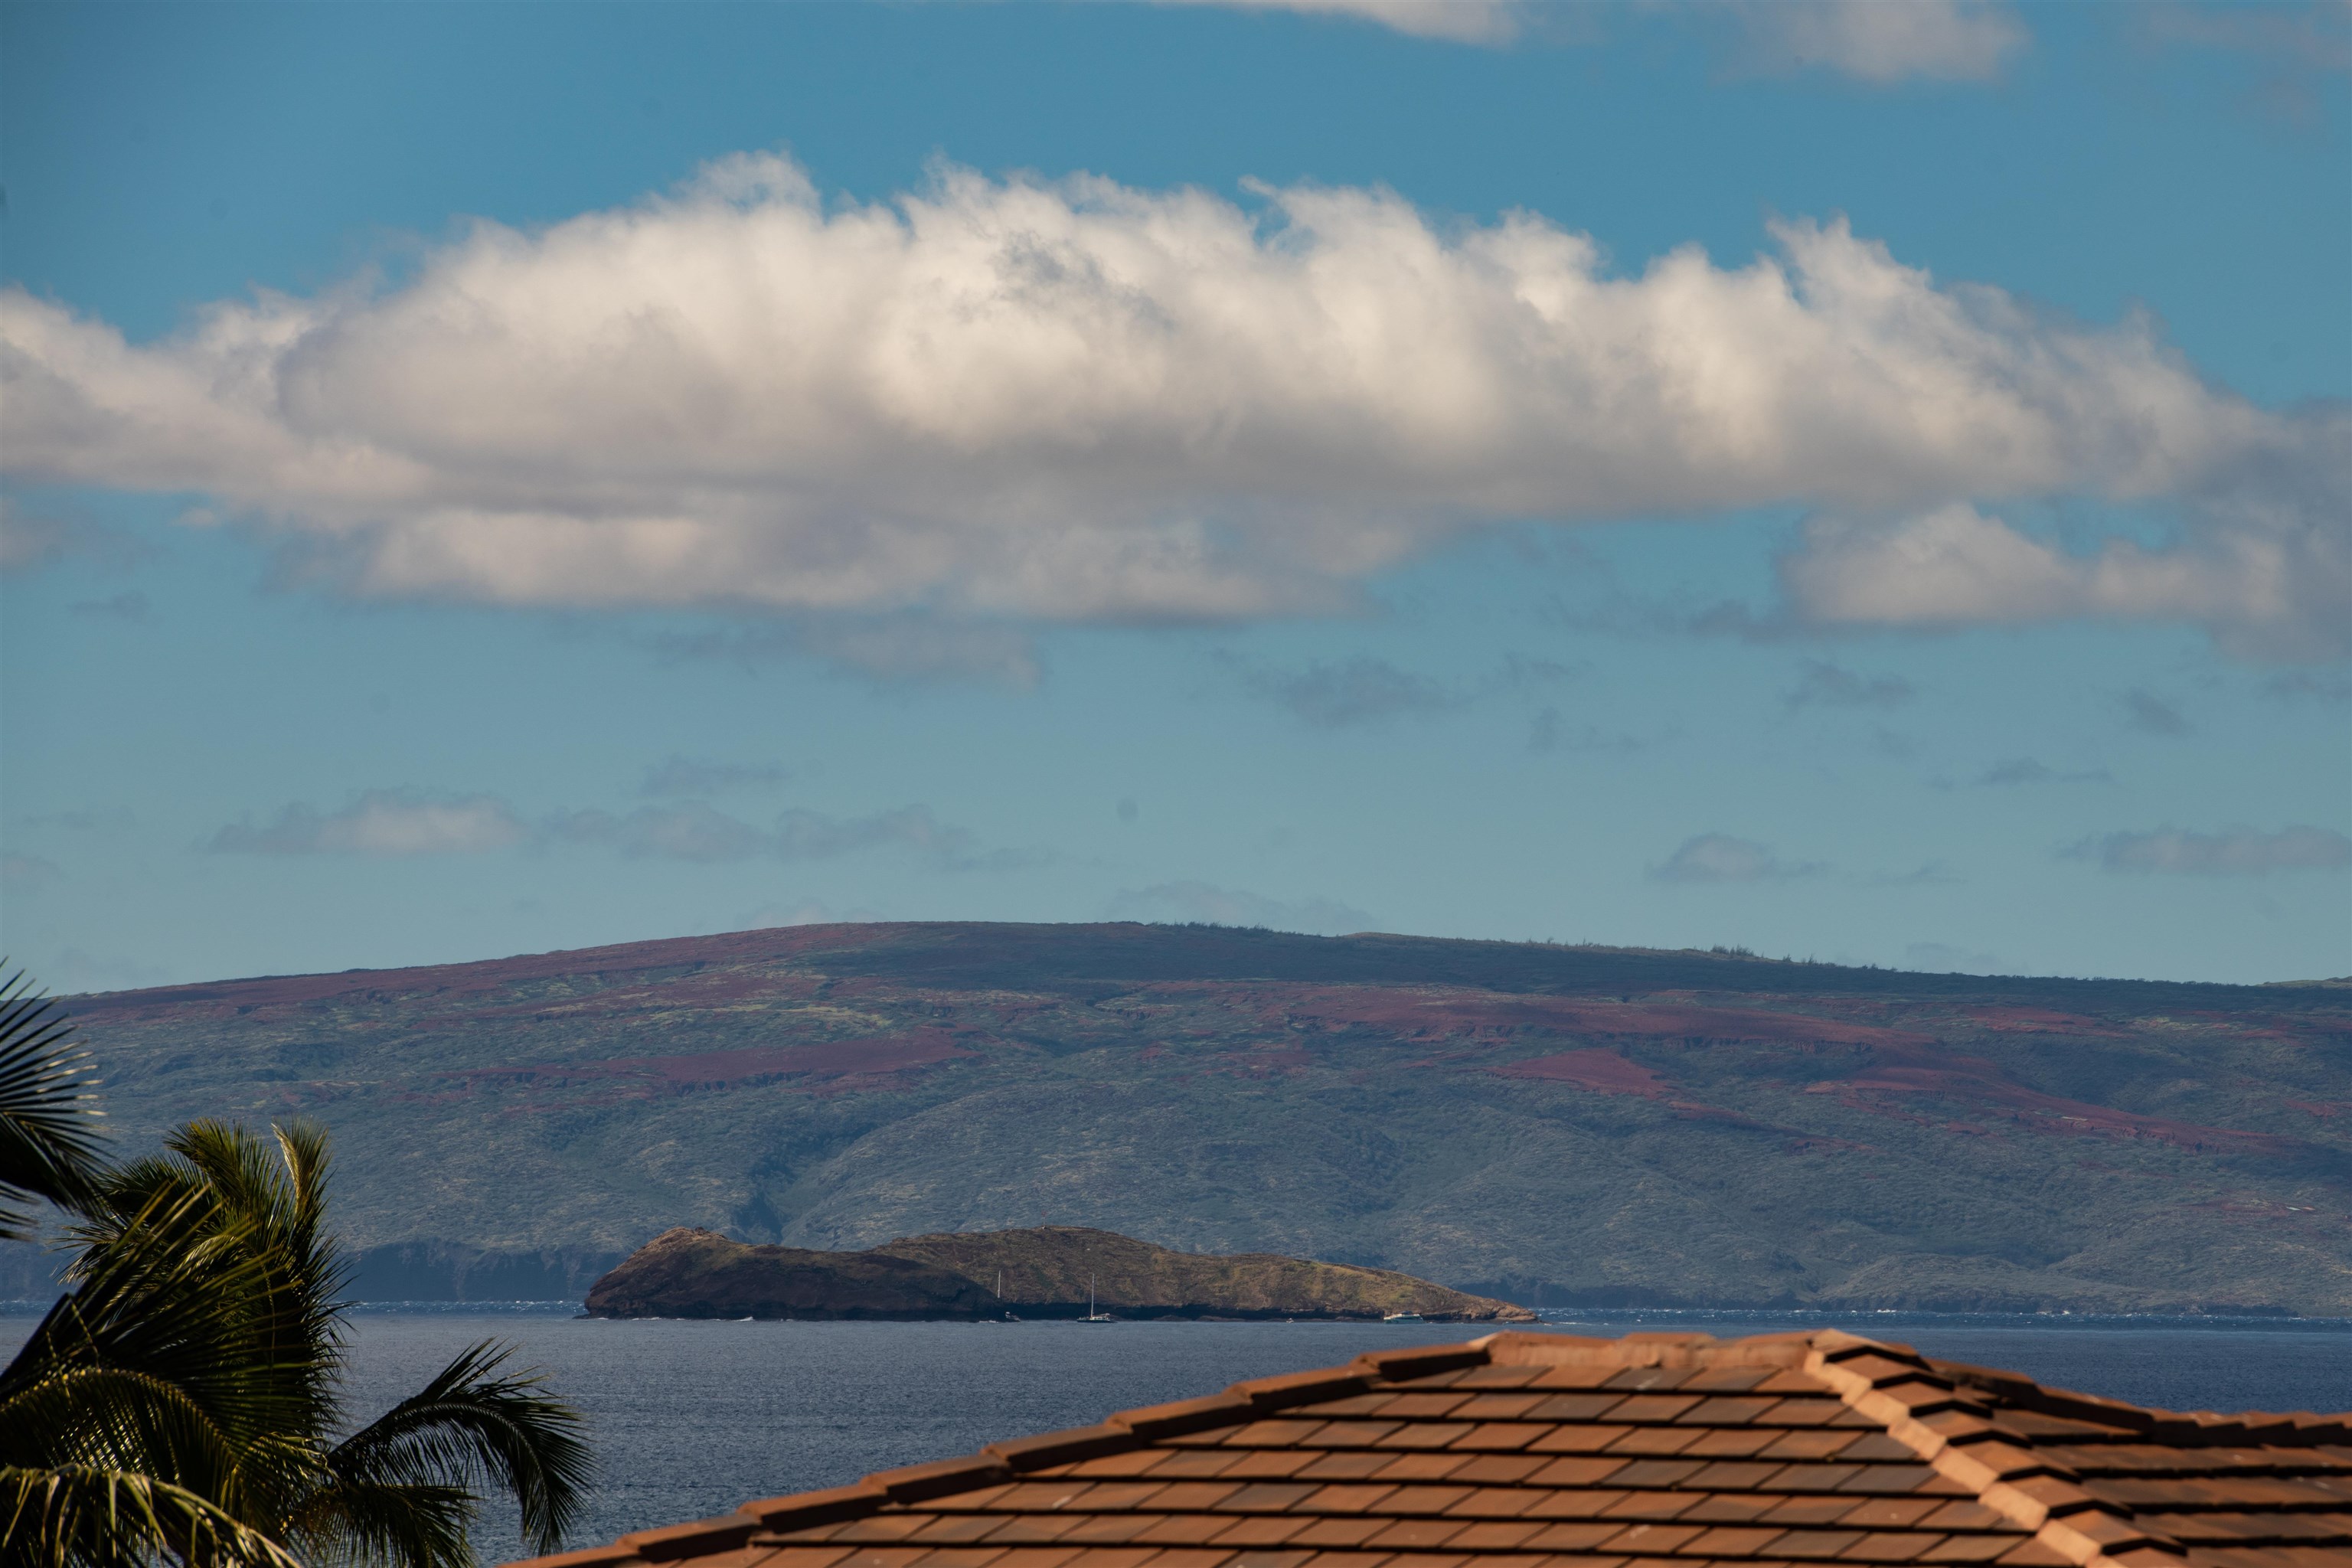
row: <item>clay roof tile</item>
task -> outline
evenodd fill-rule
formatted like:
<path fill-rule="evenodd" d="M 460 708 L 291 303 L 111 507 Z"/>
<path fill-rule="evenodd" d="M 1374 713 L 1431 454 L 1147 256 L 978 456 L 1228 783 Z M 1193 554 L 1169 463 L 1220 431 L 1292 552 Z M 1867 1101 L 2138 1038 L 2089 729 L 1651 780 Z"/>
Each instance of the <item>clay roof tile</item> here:
<path fill-rule="evenodd" d="M 639 1558 L 649 1563 L 661 1563 L 687 1557 L 713 1554 L 742 1546 L 761 1523 L 750 1514 L 737 1513 L 623 1535 L 617 1544 L 629 1549 Z"/>
<path fill-rule="evenodd" d="M 2046 1388 L 2013 1373 L 1927 1359 L 1909 1347 L 1822 1331 L 1726 1342 L 1678 1331 L 1606 1340 L 1527 1332 L 1376 1352 L 1339 1367 L 1254 1380 L 1211 1396 L 1118 1413 L 1097 1426 L 993 1443 L 980 1454 L 879 1473 L 852 1486 L 748 1503 L 737 1514 L 633 1534 L 536 1568 L 1634 1568 L 1635 1564 L 2000 1563 L 2006 1568 L 2313 1568 L 2352 1562 L 2352 1416 L 2175 1414 Z"/>
<path fill-rule="evenodd" d="M 542 1568 L 617 1568 L 624 1564 L 638 1564 L 644 1562 L 631 1547 L 616 1542 L 567 1552 L 533 1560 Z"/>
<path fill-rule="evenodd" d="M 1011 1471 L 1003 1460 L 992 1454 L 983 1453 L 877 1472 L 866 1478 L 863 1485 L 881 1493 L 894 1502 L 908 1503 L 974 1489 L 1009 1478 Z"/>
<path fill-rule="evenodd" d="M 1017 1473 L 1123 1451 L 1134 1447 L 1138 1440 L 1131 1428 L 1107 1422 L 1094 1426 L 991 1443 L 982 1450 Z"/>
<path fill-rule="evenodd" d="M 1258 1409 L 1245 1395 L 1223 1393 L 1192 1399 L 1118 1412 L 1109 1416 L 1106 1424 L 1123 1427 L 1141 1437 L 1157 1438 L 1233 1425 L 1234 1421 L 1254 1416 Z"/>

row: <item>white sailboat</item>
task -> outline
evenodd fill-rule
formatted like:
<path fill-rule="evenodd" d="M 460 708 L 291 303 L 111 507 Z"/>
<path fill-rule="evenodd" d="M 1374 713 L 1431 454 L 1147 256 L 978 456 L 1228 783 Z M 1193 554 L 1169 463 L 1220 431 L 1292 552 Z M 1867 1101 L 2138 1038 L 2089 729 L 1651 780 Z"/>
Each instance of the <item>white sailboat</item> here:
<path fill-rule="evenodd" d="M 1003 1307 L 1003 1271 L 1000 1267 L 996 1276 L 995 1297 L 1003 1311 L 1003 1321 L 1014 1322 L 1021 1321 L 1009 1309 Z"/>
<path fill-rule="evenodd" d="M 1079 1321 L 1092 1323 L 1112 1322 L 1118 1321 L 1109 1315 L 1099 1313 L 1097 1305 L 1097 1277 L 1090 1272 L 1088 1312 Z"/>

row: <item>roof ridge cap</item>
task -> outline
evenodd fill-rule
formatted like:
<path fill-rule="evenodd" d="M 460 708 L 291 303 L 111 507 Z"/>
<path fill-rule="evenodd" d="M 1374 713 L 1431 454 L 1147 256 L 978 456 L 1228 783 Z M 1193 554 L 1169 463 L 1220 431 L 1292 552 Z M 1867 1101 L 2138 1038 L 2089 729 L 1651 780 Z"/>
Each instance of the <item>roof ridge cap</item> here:
<path fill-rule="evenodd" d="M 1997 1394 L 2003 1399 L 2043 1414 L 2073 1418 L 2122 1419 L 2124 1425 L 2139 1426 L 2147 1436 L 2178 1446 L 2193 1447 L 2285 1440 L 2292 1444 L 2313 1445 L 2352 1440 L 2352 1412 L 2175 1411 L 2049 1385 L 2007 1370 L 1937 1358 L 1929 1363 L 1943 1376 Z"/>
<path fill-rule="evenodd" d="M 1348 1371 L 1364 1378 L 1396 1382 L 1469 1366 L 1493 1364 L 1495 1342 L 1511 1336 L 1497 1331 L 1466 1342 L 1360 1352 L 1346 1366 Z M 1234 1393 L 1256 1384 L 1234 1384 Z"/>
<path fill-rule="evenodd" d="M 1687 1368 L 1739 1367 L 1801 1368 L 1806 1356 L 1827 1340 L 1830 1349 L 1840 1355 L 1873 1350 L 1911 1356 L 1909 1348 L 1861 1338 L 1834 1330 L 1792 1331 L 1722 1339 L 1693 1331 L 1648 1331 L 1607 1337 L 1517 1331 L 1500 1331 L 1471 1343 L 1486 1348 L 1492 1364 Z"/>
<path fill-rule="evenodd" d="M 1834 1392 L 1848 1407 L 1881 1425 L 1891 1437 L 1912 1448 L 1937 1474 L 1971 1490 L 1982 1505 L 2032 1533 L 2036 1541 L 2078 1568 L 2127 1568 L 2112 1552 L 2149 1549 L 2185 1560 L 2187 1551 L 2176 1538 L 2147 1528 L 2130 1507 L 2096 1497 L 2080 1485 L 2079 1473 L 2053 1458 L 2030 1437 L 1969 1412 L 1955 1380 L 1917 1352 L 1828 1330 L 1818 1336 L 1802 1369 Z M 1948 1432 L 1920 1418 L 1923 1412 L 1961 1415 L 1960 1430 Z M 1900 1370 L 1876 1374 L 1846 1362 L 1895 1361 Z M 1893 1391 L 1907 1383 L 1923 1385 L 1929 1397 L 1914 1402 Z"/>

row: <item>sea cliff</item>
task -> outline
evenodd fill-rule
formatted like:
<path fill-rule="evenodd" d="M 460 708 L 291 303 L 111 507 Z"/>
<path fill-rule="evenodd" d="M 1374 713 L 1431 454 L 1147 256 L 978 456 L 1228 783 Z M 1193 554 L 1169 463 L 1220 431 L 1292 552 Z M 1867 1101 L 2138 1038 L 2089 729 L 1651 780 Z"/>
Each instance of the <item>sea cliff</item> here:
<path fill-rule="evenodd" d="M 656 1237 L 591 1286 L 584 1303 L 590 1316 L 614 1318 L 904 1320 L 978 1319 L 1001 1315 L 1003 1309 L 990 1294 L 961 1275 L 919 1262 L 876 1253 L 817 1251 L 737 1243 L 709 1230 L 677 1226 Z"/>

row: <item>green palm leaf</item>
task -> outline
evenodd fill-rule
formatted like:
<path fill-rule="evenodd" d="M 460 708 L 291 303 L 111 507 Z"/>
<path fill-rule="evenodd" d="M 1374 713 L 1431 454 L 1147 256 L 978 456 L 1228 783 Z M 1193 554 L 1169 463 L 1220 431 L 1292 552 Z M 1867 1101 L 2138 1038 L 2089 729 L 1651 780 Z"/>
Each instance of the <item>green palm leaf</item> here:
<path fill-rule="evenodd" d="M 193 1490 L 142 1474 L 87 1467 L 35 1468 L 0 1467 L 0 1550 L 13 1568 L 126 1568 L 155 1563 L 204 1563 L 208 1568 L 302 1568 L 289 1552 Z"/>
<path fill-rule="evenodd" d="M 346 1478 L 332 1481 L 313 1496 L 291 1534 L 318 1560 L 391 1565 L 394 1568 L 474 1568 L 469 1532 L 480 1501 L 465 1485 Z"/>
<path fill-rule="evenodd" d="M 22 1381 L 71 1366 L 110 1366 L 151 1374 L 182 1389 L 226 1429 L 244 1436 L 270 1430 L 312 1432 L 326 1417 L 331 1396 L 320 1350 L 272 1324 L 274 1300 L 284 1293 L 285 1266 L 253 1230 L 201 1185 L 153 1190 L 133 1208 L 122 1205 L 121 1193 L 106 1194 L 100 1214 L 73 1233 L 82 1247 L 67 1276 L 75 1289 L 53 1307 L 0 1382 L 0 1398 Z"/>
<path fill-rule="evenodd" d="M 224 1277 L 213 1289 L 235 1288 L 243 1315 L 237 1331 L 250 1350 L 236 1367 L 242 1395 L 271 1405 L 269 1419 L 278 1428 L 322 1436 L 338 1426 L 335 1388 L 344 1352 L 341 1291 L 350 1268 L 338 1245 L 322 1228 L 329 1163 L 323 1132 L 308 1124 L 273 1130 L 275 1148 L 238 1128 L 202 1120 L 168 1135 L 164 1153 L 129 1164 L 107 1187 L 104 1215 L 75 1233 L 79 1238 L 110 1247 L 142 1215 L 183 1215 L 200 1234 L 162 1249 L 200 1275 L 213 1269 Z M 212 1204 L 209 1212 L 181 1205 Z"/>
<path fill-rule="evenodd" d="M 158 1192 L 125 1217 L 102 1200 L 96 1217 L 78 1232 L 85 1245 L 68 1276 L 75 1289 L 53 1306 L 0 1378 L 0 1460 L 25 1466 L 80 1465 L 144 1474 L 193 1490 L 254 1527 L 268 1532 L 320 1478 L 319 1446 L 312 1436 L 333 1409 L 284 1363 L 301 1361 L 303 1349 L 255 1333 L 256 1301 L 266 1301 L 281 1269 L 211 1193 L 198 1189 Z"/>
<path fill-rule="evenodd" d="M 340 1444 L 327 1457 L 328 1467 L 339 1477 L 367 1478 L 416 1484 L 443 1480 L 468 1488 L 486 1483 L 517 1499 L 524 1534 L 541 1552 L 555 1552 L 583 1508 L 593 1474 L 593 1456 L 582 1435 L 583 1420 L 570 1406 L 547 1395 L 536 1373 L 502 1373 L 514 1350 L 492 1341 L 468 1347 L 423 1389 Z"/>
<path fill-rule="evenodd" d="M 67 1207 L 80 1205 L 95 1188 L 102 1169 L 94 1086 L 87 1054 L 68 1042 L 72 1028 L 48 998 L 33 989 L 21 972 L 0 983 L 0 1239 L 25 1240 L 36 1236 L 27 1203 L 40 1199 Z"/>

